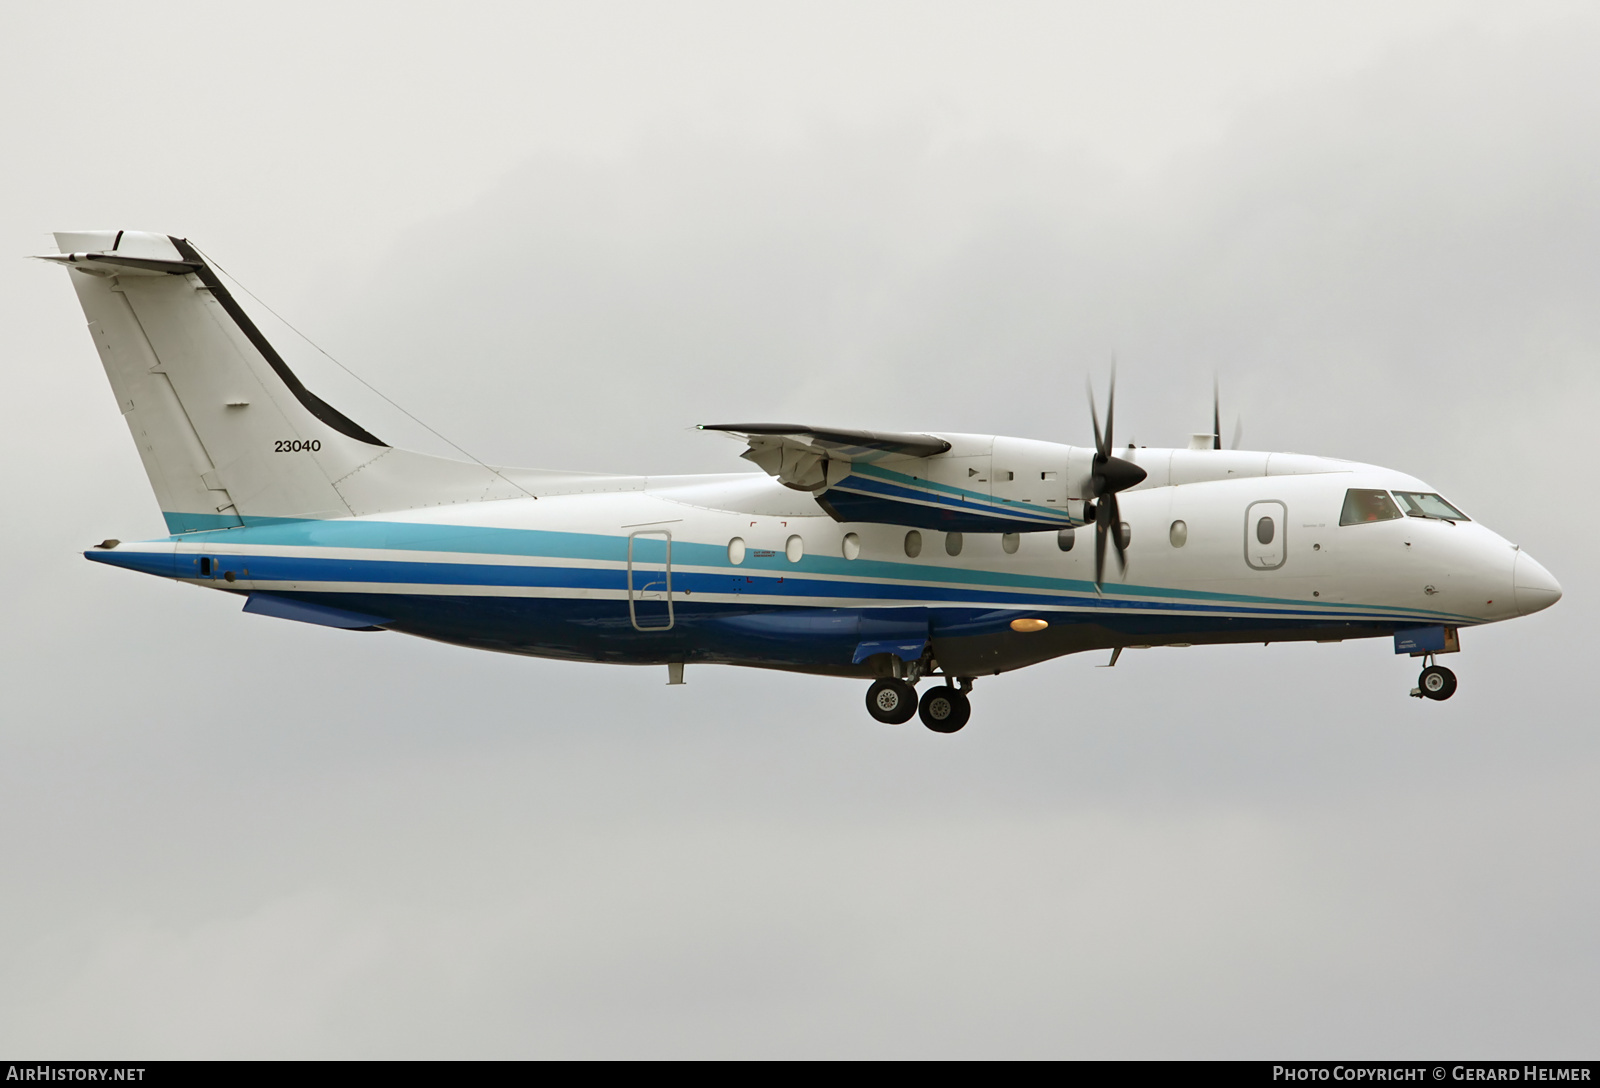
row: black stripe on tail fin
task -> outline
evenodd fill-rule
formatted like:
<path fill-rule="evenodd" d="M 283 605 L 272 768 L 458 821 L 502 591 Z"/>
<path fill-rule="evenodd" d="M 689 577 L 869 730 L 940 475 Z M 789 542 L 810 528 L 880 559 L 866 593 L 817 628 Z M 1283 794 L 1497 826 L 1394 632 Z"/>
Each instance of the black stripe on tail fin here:
<path fill-rule="evenodd" d="M 301 404 L 317 419 L 345 436 L 376 446 L 388 445 L 308 390 L 236 301 L 201 255 L 186 239 L 167 236 L 184 260 L 197 265 L 194 272 L 221 306 L 260 353 L 280 379 Z"/>

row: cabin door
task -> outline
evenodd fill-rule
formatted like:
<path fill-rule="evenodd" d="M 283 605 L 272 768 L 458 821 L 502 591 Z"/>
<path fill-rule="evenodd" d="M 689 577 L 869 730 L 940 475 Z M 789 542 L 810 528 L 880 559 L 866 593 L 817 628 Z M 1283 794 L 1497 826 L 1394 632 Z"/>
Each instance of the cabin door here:
<path fill-rule="evenodd" d="M 1250 567 L 1260 570 L 1274 570 L 1283 567 L 1287 553 L 1287 520 L 1285 503 L 1273 500 L 1254 502 L 1247 508 L 1244 529 L 1244 548 L 1245 560 Z"/>
<path fill-rule="evenodd" d="M 664 631 L 673 628 L 674 617 L 671 589 L 671 532 L 663 530 L 644 530 L 630 534 L 628 544 L 627 586 L 630 621 L 635 629 L 641 631 Z"/>

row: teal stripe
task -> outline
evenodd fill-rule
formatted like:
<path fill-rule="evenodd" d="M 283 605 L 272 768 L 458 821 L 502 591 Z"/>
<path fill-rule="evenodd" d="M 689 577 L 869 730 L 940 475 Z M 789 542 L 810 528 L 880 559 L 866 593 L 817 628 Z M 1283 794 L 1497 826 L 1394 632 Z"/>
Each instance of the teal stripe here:
<path fill-rule="evenodd" d="M 259 545 L 425 551 L 588 560 L 622 563 L 627 560 L 627 537 L 602 534 L 338 519 L 246 518 L 246 525 L 215 530 L 200 538 L 190 534 L 167 537 L 169 541 L 194 544 L 204 540 L 236 546 Z M 722 568 L 732 571 L 805 572 L 844 579 L 870 578 L 935 585 L 967 585 L 1006 590 L 1030 590 L 1096 595 L 1092 581 L 1048 576 L 920 565 L 906 562 L 808 555 L 791 565 L 780 550 L 770 557 L 756 557 L 752 548 L 741 566 L 730 564 L 725 546 L 673 539 L 674 565 Z M 1136 600 L 1159 607 L 1160 599 L 1325 611 L 1328 605 L 1291 599 L 1152 586 L 1107 584 L 1100 588 L 1100 597 Z M 1344 608 L 1393 615 L 1475 623 L 1475 618 L 1446 612 L 1381 605 L 1349 603 Z"/>
<path fill-rule="evenodd" d="M 200 532 L 206 532 L 239 527 L 242 521 L 246 524 L 255 519 L 242 519 L 235 515 L 168 512 L 163 512 L 163 518 L 169 533 L 176 535 Z"/>

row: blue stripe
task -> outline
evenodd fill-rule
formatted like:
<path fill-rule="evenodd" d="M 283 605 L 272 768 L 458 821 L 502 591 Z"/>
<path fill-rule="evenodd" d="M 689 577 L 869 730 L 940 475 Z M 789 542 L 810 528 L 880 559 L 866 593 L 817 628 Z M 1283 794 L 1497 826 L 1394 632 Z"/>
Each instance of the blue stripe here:
<path fill-rule="evenodd" d="M 866 673 L 853 660 L 873 616 L 867 610 L 818 608 L 773 610 L 744 604 L 714 604 L 685 601 L 676 606 L 676 624 L 669 630 L 639 632 L 633 628 L 625 602 L 526 598 L 423 597 L 344 593 L 295 595 L 316 604 L 354 612 L 393 616 L 385 627 L 452 642 L 539 656 L 613 662 L 697 661 L 771 665 L 782 668 L 807 667 L 843 675 Z M 1273 641 L 1280 633 L 1295 632 L 1303 639 L 1308 631 L 1358 637 L 1389 632 L 1393 623 L 1310 623 L 1297 619 L 1127 615 L 1092 617 L 1095 626 L 1118 633 L 1103 642 L 1158 642 L 1182 635 L 1186 640 L 1209 634 L 1231 641 L 1241 635 Z M 1026 611 L 938 607 L 924 612 L 932 639 L 979 638 L 998 649 L 1050 635 L 1019 635 L 1008 630 L 1009 622 Z"/>
<path fill-rule="evenodd" d="M 956 492 L 954 503 L 935 492 L 923 489 L 924 481 L 901 478 L 905 483 L 870 479 L 853 474 L 831 488 L 824 497 L 830 497 L 839 491 L 889 498 L 971 514 L 975 513 L 1052 527 L 1065 527 L 1078 524 L 1065 510 L 1052 510 L 983 495 L 940 486 L 943 490 Z"/>
<path fill-rule="evenodd" d="M 1471 623 L 1476 619 L 1446 612 L 1381 605 L 1351 604 L 1338 611 L 1274 597 L 1108 583 L 1098 595 L 1087 580 L 916 564 L 907 562 L 808 555 L 793 565 L 781 554 L 761 558 L 750 552 L 742 566 L 733 567 L 723 546 L 673 540 L 674 586 L 704 592 L 728 592 L 680 580 L 718 576 L 681 573 L 680 566 L 720 567 L 732 576 L 758 579 L 742 592 L 795 596 L 835 596 L 904 600 L 992 601 L 1000 593 L 1009 601 L 1097 608 L 1222 610 L 1313 617 L 1352 615 L 1355 611 Z M 203 538 L 233 547 L 259 545 L 417 551 L 627 562 L 626 536 L 480 527 L 441 526 L 401 522 L 261 518 L 236 528 L 219 530 Z M 625 588 L 623 571 L 406 562 L 397 565 L 416 573 L 435 568 L 477 572 L 477 583 L 463 576 L 369 577 L 312 575 L 304 567 L 269 580 L 396 581 L 435 584 Z M 269 562 L 334 564 L 395 563 L 388 560 L 338 560 L 253 556 L 236 560 L 253 571 L 285 568 L 256 567 Z M 87 557 L 116 565 L 129 565 L 134 553 L 94 550 Z M 828 575 L 837 580 L 776 581 L 789 571 Z M 550 581 L 552 570 L 572 570 L 572 582 Z M 881 578 L 897 584 L 862 583 L 858 578 Z M 193 545 L 196 536 L 167 538 Z M 612 582 L 582 582 L 610 575 Z M 1147 601 L 1149 597 L 1167 598 L 1171 603 Z"/>
<path fill-rule="evenodd" d="M 959 507 L 911 502 L 865 495 L 835 488 L 819 498 L 838 519 L 845 522 L 877 523 L 947 532 L 955 531 L 984 534 L 1031 533 L 1054 527 L 1065 527 L 1065 521 L 1056 526 L 1041 526 L 1036 520 L 1015 518 L 974 506 Z"/>
<path fill-rule="evenodd" d="M 1325 608 L 1248 605 L 1232 602 L 1168 602 L 1100 597 L 1090 594 L 1069 595 L 951 587 L 902 582 L 885 584 L 844 579 L 790 578 L 765 574 L 707 573 L 674 569 L 674 592 L 828 600 L 919 601 L 1015 608 L 1028 606 L 1087 611 L 1172 612 L 1199 614 L 1238 613 L 1257 616 L 1300 617 L 1310 620 L 1349 619 L 1352 611 Z M 271 583 L 351 583 L 527 589 L 584 589 L 626 592 L 627 571 L 617 568 L 511 565 L 233 554 L 220 566 L 238 572 L 240 579 L 271 590 Z M 100 561 L 147 569 L 140 553 L 91 552 Z M 192 568 L 180 574 L 170 564 L 158 573 L 200 580 L 195 556 L 182 561 Z M 118 557 L 135 562 L 117 563 Z"/>

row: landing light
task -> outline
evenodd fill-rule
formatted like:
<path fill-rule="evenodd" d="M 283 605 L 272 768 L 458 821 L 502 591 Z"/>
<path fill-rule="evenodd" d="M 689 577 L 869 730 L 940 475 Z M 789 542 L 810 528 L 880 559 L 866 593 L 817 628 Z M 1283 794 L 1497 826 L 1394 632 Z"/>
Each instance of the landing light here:
<path fill-rule="evenodd" d="M 1049 626 L 1046 620 L 1034 618 L 1022 618 L 1011 621 L 1010 626 L 1012 630 L 1021 633 L 1031 633 L 1043 630 Z"/>

